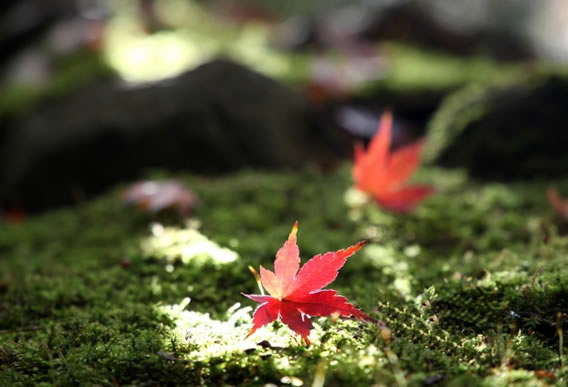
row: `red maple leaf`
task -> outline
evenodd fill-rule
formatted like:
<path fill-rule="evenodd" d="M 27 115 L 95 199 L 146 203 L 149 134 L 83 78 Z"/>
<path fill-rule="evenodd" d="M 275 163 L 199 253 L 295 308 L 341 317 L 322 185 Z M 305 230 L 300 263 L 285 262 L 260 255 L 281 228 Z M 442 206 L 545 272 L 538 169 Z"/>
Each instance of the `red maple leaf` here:
<path fill-rule="evenodd" d="M 377 133 L 370 143 L 366 153 L 361 144 L 355 144 L 355 163 L 352 173 L 357 188 L 370 194 L 380 206 L 386 209 L 398 212 L 410 212 L 422 201 L 434 191 L 433 187 L 425 185 L 406 185 L 407 181 L 419 166 L 421 149 L 424 141 L 420 140 L 394 151 L 390 151 L 392 128 L 392 113 L 388 111 L 382 114 Z"/>
<path fill-rule="evenodd" d="M 549 202 L 559 216 L 568 221 L 568 200 L 561 198 L 555 187 L 549 187 L 547 191 L 547 197 Z"/>
<path fill-rule="evenodd" d="M 345 264 L 346 260 L 364 245 L 364 241 L 343 250 L 316 255 L 299 269 L 300 264 L 299 249 L 296 242 L 297 238 L 298 221 L 293 227 L 287 240 L 277 252 L 273 272 L 260 266 L 261 283 L 270 295 L 243 295 L 261 304 L 254 312 L 253 321 L 253 327 L 246 337 L 250 336 L 259 328 L 279 318 L 295 332 L 301 335 L 306 344 L 310 344 L 308 337 L 312 324 L 310 317 L 337 314 L 341 316 L 353 316 L 357 318 L 371 320 L 372 318 L 348 302 L 346 298 L 337 294 L 336 290 L 321 289 L 334 281 L 338 274 L 338 270 Z"/>

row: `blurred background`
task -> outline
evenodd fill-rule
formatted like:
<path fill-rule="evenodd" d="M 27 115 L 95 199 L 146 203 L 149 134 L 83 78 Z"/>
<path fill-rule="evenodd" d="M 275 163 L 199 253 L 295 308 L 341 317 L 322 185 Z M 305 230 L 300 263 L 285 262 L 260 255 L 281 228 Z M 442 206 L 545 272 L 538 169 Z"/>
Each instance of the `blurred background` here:
<path fill-rule="evenodd" d="M 328 172 L 352 157 L 353 141 L 368 141 L 375 133 L 379 117 L 386 108 L 394 110 L 394 148 L 426 135 L 425 162 L 466 169 L 474 178 L 500 180 L 523 179 L 565 175 L 568 167 L 568 120 L 564 111 L 568 97 L 568 2 L 560 0 L 296 0 L 285 1 L 248 0 L 4 0 L 0 7 L 0 208 L 5 214 L 30 213 L 79 202 L 98 194 L 114 184 L 143 177 L 148 170 L 186 171 L 204 174 L 227 173 L 241 168 L 290 169 L 308 165 Z"/>

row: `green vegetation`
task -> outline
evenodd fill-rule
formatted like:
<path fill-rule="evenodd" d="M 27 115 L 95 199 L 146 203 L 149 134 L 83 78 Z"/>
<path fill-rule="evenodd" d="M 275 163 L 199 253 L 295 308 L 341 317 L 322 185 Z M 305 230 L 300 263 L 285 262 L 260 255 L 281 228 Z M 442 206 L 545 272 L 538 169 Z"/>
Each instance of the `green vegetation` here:
<path fill-rule="evenodd" d="M 456 57 L 446 53 L 427 50 L 397 43 L 387 43 L 383 48 L 388 62 L 389 70 L 385 79 L 378 82 L 377 86 L 394 92 L 413 91 L 436 91 L 453 90 L 464 85 L 483 83 L 494 81 L 503 81 L 517 78 L 528 70 L 527 66 L 500 63 L 488 57 Z"/>
<path fill-rule="evenodd" d="M 428 135 L 423 156 L 424 162 L 433 162 L 439 159 L 442 154 L 455 143 L 465 130 L 480 122 L 484 122 L 483 128 L 488 130 L 479 130 L 480 141 L 491 142 L 486 134 L 490 132 L 486 119 L 512 101 L 519 111 L 527 110 L 532 111 L 535 122 L 528 124 L 532 130 L 537 125 L 542 125 L 545 129 L 548 124 L 542 117 L 537 115 L 540 111 L 544 110 L 539 104 L 547 106 L 551 103 L 546 98 L 546 87 L 552 90 L 565 90 L 568 78 L 568 68 L 561 66 L 534 65 L 530 67 L 517 67 L 515 72 L 512 66 L 509 71 L 489 72 L 491 76 L 475 79 L 445 96 L 442 102 L 431 118 L 428 124 Z M 519 113 L 519 117 L 512 117 L 509 123 L 521 134 L 526 130 L 527 116 Z M 509 143 L 501 146 L 500 149 L 510 148 L 515 149 L 516 140 L 512 138 Z M 531 98 L 532 105 L 522 102 Z M 549 120 L 556 121 L 557 117 L 545 117 Z M 459 150 L 467 153 L 462 145 Z M 538 96 L 539 90 L 545 96 Z"/>
<path fill-rule="evenodd" d="M 182 225 L 167 213 L 155 218 L 119 204 L 119 188 L 89 203 L 31 218 L 20 224 L 0 223 L 0 385 L 139 385 L 147 383 L 186 385 L 310 385 L 315 378 L 325 376 L 325 385 L 420 385 L 439 382 L 455 385 L 566 384 L 568 358 L 559 358 L 559 340 L 556 327 L 557 313 L 568 313 L 568 273 L 564 270 L 568 240 L 566 224 L 555 218 L 543 194 L 549 182 L 480 185 L 458 171 L 424 169 L 417 180 L 433 182 L 440 191 L 409 216 L 389 214 L 359 200 L 357 193 L 351 191 L 348 167 L 331 176 L 308 170 L 295 174 L 246 172 L 220 178 L 178 176 L 201 196 L 192 218 Z M 341 248 L 367 238 L 370 243 L 348 261 L 333 287 L 359 307 L 385 323 L 377 325 L 353 320 L 316 319 L 309 349 L 278 321 L 245 340 L 254 305 L 239 293 L 258 291 L 247 265 L 272 267 L 274 256 L 297 218 L 300 222 L 299 244 L 303 262 L 318 253 Z M 568 192 L 568 181 L 555 182 L 561 192 Z"/>
<path fill-rule="evenodd" d="M 114 76 L 114 72 L 103 60 L 99 55 L 90 52 L 84 49 L 68 55 L 61 57 L 54 61 L 54 73 L 52 77 L 44 83 L 38 86 L 37 84 L 32 85 L 8 84 L 0 96 L 0 116 L 22 115 L 38 104 L 52 98 L 61 96 L 76 88 L 98 79 L 109 78 Z"/>
<path fill-rule="evenodd" d="M 180 13 L 191 18 L 187 27 L 164 31 L 151 35 L 135 29 L 135 19 L 118 18 L 111 23 L 103 55 L 81 51 L 59 58 L 54 65 L 53 77 L 42 86 L 11 85 L 0 95 L 0 115 L 22 115 L 41 102 L 65 94 L 92 81 L 118 75 L 128 81 L 140 82 L 163 79 L 191 69 L 217 56 L 226 56 L 255 70 L 291 85 L 302 87 L 313 77 L 313 63 L 322 53 L 308 51 L 299 53 L 282 52 L 270 46 L 270 30 L 264 26 L 254 24 L 239 28 L 223 24 L 210 18 L 197 6 Z M 465 85 L 516 79 L 528 69 L 523 66 L 502 64 L 485 57 L 461 58 L 396 43 L 377 44 L 377 55 L 384 55 L 387 64 L 385 73 L 378 80 L 354 86 L 354 94 L 386 95 L 392 98 L 423 93 L 432 93 L 438 98 Z M 326 59 L 340 67 L 349 60 L 344 53 L 335 52 Z M 180 57 L 173 61 L 163 52 L 173 52 Z"/>

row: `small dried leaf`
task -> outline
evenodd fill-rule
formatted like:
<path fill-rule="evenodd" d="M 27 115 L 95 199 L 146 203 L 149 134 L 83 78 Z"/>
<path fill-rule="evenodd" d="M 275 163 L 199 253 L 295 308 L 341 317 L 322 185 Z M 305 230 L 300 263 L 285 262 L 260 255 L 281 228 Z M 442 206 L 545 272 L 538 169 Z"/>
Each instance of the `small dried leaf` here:
<path fill-rule="evenodd" d="M 130 204 L 134 204 L 143 209 L 149 212 L 155 213 L 168 208 L 173 208 L 183 217 L 187 216 L 195 204 L 197 199 L 196 195 L 180 182 L 173 180 L 165 180 L 161 181 L 144 181 L 133 184 L 123 192 L 122 197 L 123 202 Z"/>

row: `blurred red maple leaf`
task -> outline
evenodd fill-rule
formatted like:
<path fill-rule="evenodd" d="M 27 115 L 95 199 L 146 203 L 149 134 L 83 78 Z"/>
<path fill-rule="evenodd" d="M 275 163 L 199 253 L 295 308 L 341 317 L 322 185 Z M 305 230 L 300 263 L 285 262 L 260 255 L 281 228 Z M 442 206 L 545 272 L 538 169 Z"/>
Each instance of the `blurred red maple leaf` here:
<path fill-rule="evenodd" d="M 548 200 L 551 205 L 555 210 L 557 214 L 565 220 L 568 220 L 568 200 L 561 198 L 555 187 L 549 187 L 547 191 L 547 196 Z"/>
<path fill-rule="evenodd" d="M 360 190 L 370 194 L 381 207 L 396 212 L 410 212 L 422 201 L 434 191 L 433 187 L 426 185 L 406 185 L 407 181 L 419 166 L 421 149 L 424 141 L 420 140 L 393 151 L 390 150 L 392 130 L 392 114 L 389 110 L 381 116 L 377 133 L 371 141 L 366 152 L 360 143 L 355 145 L 355 163 L 352 172 L 356 187 Z"/>
<path fill-rule="evenodd" d="M 336 290 L 321 289 L 334 281 L 338 274 L 338 270 L 345 264 L 346 260 L 364 245 L 364 241 L 342 250 L 316 255 L 300 268 L 299 249 L 296 242 L 297 238 L 298 221 L 293 227 L 287 240 L 277 252 L 274 264 L 274 272 L 260 266 L 260 275 L 262 285 L 270 295 L 258 295 L 242 294 L 261 304 L 254 312 L 253 321 L 253 327 L 246 337 L 250 336 L 259 328 L 279 318 L 291 329 L 302 337 L 306 345 L 311 344 L 308 338 L 312 325 L 310 317 L 337 314 L 341 316 L 352 316 L 362 319 L 372 320 L 372 318 L 348 302 L 346 298 L 337 294 Z"/>
<path fill-rule="evenodd" d="M 3 210 L 0 206 L 0 216 L 3 216 L 7 221 L 7 222 L 15 224 L 24 222 L 26 218 L 26 213 L 21 207 L 17 206 L 7 210 Z"/>

